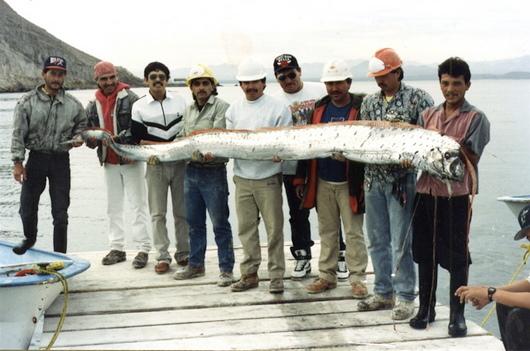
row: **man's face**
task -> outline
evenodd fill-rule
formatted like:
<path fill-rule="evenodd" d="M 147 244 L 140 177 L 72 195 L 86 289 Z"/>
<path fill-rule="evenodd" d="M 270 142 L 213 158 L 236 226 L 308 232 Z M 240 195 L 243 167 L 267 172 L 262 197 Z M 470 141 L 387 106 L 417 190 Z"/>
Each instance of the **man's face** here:
<path fill-rule="evenodd" d="M 50 69 L 45 72 L 41 73 L 47 90 L 57 91 L 61 89 L 63 86 L 66 74 L 66 71 L 54 69 Z"/>
<path fill-rule="evenodd" d="M 301 90 L 303 86 L 301 79 L 301 69 L 286 69 L 279 72 L 276 76 L 277 80 L 284 92 L 288 94 L 292 94 L 297 92 Z"/>
<path fill-rule="evenodd" d="M 148 85 L 148 86 L 151 93 L 161 94 L 165 93 L 165 89 L 167 85 L 167 77 L 166 75 L 163 71 L 159 70 L 155 70 L 157 71 L 152 71 L 147 75 L 147 79 L 143 81 Z"/>
<path fill-rule="evenodd" d="M 240 85 L 245 95 L 247 100 L 251 101 L 255 101 L 256 100 L 262 96 L 266 85 L 265 84 L 262 80 L 254 80 L 256 81 L 252 81 L 240 82 Z"/>
<path fill-rule="evenodd" d="M 348 98 L 349 88 L 350 90 L 351 82 L 344 80 L 343 81 L 325 82 L 327 92 L 330 97 L 332 102 L 336 104 L 340 104 Z"/>
<path fill-rule="evenodd" d="M 464 79 L 463 75 L 456 77 L 451 76 L 448 74 L 442 74 L 440 81 L 440 87 L 443 95 L 447 102 L 452 105 L 457 105 L 461 104 L 464 100 L 466 91 L 470 88 L 471 82 L 466 83 Z"/>
<path fill-rule="evenodd" d="M 116 88 L 118 81 L 118 77 L 113 73 L 109 74 L 104 74 L 98 77 L 97 82 L 97 84 L 99 88 L 103 93 L 103 94 L 107 96 L 113 93 Z"/>
<path fill-rule="evenodd" d="M 196 99 L 203 100 L 207 100 L 214 90 L 214 85 L 213 85 L 211 80 L 207 78 L 198 78 L 192 80 L 190 86 L 192 93 L 196 98 Z"/>
<path fill-rule="evenodd" d="M 383 93 L 387 94 L 391 94 L 395 93 L 399 89 L 400 83 L 399 78 L 400 74 L 399 70 L 395 72 L 390 72 L 385 75 L 377 77 L 375 77 L 375 80 L 377 84 L 381 89 Z"/>

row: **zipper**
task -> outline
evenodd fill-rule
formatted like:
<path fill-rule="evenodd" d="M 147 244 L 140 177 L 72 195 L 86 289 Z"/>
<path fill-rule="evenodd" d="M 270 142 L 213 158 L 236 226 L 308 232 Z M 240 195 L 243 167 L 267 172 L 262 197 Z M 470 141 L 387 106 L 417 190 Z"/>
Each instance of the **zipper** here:
<path fill-rule="evenodd" d="M 159 102 L 161 106 L 162 113 L 164 118 L 164 125 L 167 126 L 167 124 L 165 112 L 163 106 L 163 101 L 159 101 Z"/>

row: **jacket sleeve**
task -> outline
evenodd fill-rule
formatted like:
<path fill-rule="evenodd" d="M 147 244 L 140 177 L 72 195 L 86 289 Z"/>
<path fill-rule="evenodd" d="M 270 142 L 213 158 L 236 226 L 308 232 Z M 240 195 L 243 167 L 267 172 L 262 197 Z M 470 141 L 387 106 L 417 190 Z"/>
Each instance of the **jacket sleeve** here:
<path fill-rule="evenodd" d="M 215 112 L 215 114 L 213 122 L 213 128 L 218 128 L 225 129 L 226 127 L 226 112 L 229 108 L 229 104 L 227 103 L 219 103 Z"/>
<path fill-rule="evenodd" d="M 94 128 L 95 127 L 99 127 L 99 118 L 98 120 L 97 111 L 95 114 L 94 111 L 96 109 L 96 105 L 94 101 L 90 101 L 87 105 L 85 109 L 85 112 L 87 116 L 87 126 L 90 127 Z"/>
<path fill-rule="evenodd" d="M 132 108 L 132 113 L 131 128 L 130 128 L 132 139 L 134 143 L 138 143 L 142 140 L 143 140 L 147 139 L 147 135 L 148 135 L 146 126 L 143 123 L 141 113 L 136 109 L 134 104 Z"/>
<path fill-rule="evenodd" d="M 23 161 L 25 157 L 25 140 L 28 134 L 29 128 L 29 116 L 31 108 L 29 99 L 25 97 L 18 101 L 14 111 L 13 125 L 13 129 L 11 147 L 12 161 Z"/>
<path fill-rule="evenodd" d="M 86 112 L 82 105 L 79 101 L 76 101 L 77 108 L 77 112 L 75 116 L 74 117 L 74 128 L 72 137 L 78 134 L 79 134 L 87 128 L 88 121 Z"/>
<path fill-rule="evenodd" d="M 139 99 L 137 95 L 133 92 L 131 90 L 127 89 L 128 96 L 127 99 L 129 99 L 129 105 L 131 109 L 131 119 L 129 123 L 129 127 L 128 128 L 123 130 L 119 133 L 115 139 L 118 143 L 125 144 L 133 144 L 137 143 L 136 139 L 133 137 L 132 130 L 132 111 L 134 103 Z"/>

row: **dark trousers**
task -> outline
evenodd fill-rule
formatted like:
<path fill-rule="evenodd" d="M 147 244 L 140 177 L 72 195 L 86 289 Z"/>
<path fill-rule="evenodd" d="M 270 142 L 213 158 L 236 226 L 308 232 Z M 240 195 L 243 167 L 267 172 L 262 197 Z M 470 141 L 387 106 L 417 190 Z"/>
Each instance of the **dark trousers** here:
<path fill-rule="evenodd" d="M 304 249 L 310 257 L 311 253 L 310 248 L 314 243 L 311 239 L 311 232 L 309 218 L 309 209 L 301 208 L 301 202 L 296 193 L 296 188 L 293 184 L 294 175 L 283 175 L 283 182 L 289 207 L 289 219 L 291 230 L 291 238 L 293 246 L 291 250 L 294 254 L 294 250 Z"/>
<path fill-rule="evenodd" d="M 46 186 L 46 177 L 48 179 L 54 230 L 53 237 L 54 251 L 59 252 L 66 253 L 67 247 L 67 234 L 68 216 L 67 212 L 70 202 L 70 174 L 69 153 L 53 154 L 31 151 L 26 164 L 26 172 L 27 178 L 22 185 L 19 213 L 21 217 L 25 236 L 28 241 L 35 242 L 37 237 L 38 209 L 40 197 Z"/>
<path fill-rule="evenodd" d="M 526 351 L 530 350 L 530 335 L 529 331 L 530 325 L 530 310 L 528 309 L 512 307 L 497 303 L 496 308 L 499 327 L 502 341 L 506 350 L 509 351 Z"/>

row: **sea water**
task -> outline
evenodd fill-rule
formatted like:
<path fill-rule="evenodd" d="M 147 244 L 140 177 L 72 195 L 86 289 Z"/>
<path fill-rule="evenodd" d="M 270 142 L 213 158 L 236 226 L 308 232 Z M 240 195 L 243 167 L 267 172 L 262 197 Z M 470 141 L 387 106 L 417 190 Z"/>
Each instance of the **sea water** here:
<path fill-rule="evenodd" d="M 521 261 L 523 252 L 519 247 L 520 242 L 513 241 L 513 236 L 519 227 L 516 219 L 506 206 L 495 199 L 499 196 L 529 194 L 530 157 L 528 153 L 530 137 L 530 80 L 475 80 L 466 96 L 468 101 L 486 113 L 491 123 L 491 140 L 486 148 L 479 165 L 479 192 L 474 201 L 470 240 L 470 247 L 473 263 L 470 270 L 470 283 L 497 286 L 506 284 Z M 82 146 L 71 151 L 71 162 L 72 176 L 68 247 L 68 252 L 89 251 L 108 251 L 108 225 L 106 219 L 106 195 L 103 174 L 94 150 Z M 18 213 L 20 186 L 13 178 L 10 150 L 13 111 L 21 93 L 0 94 L 0 239 L 17 242 L 23 238 L 22 227 Z M 49 196 L 46 189 L 42 195 L 39 210 L 39 229 L 37 247 L 52 250 L 52 222 Z M 429 92 L 437 105 L 444 100 L 436 81 L 411 81 L 406 84 L 424 89 Z M 232 166 L 229 162 L 230 215 L 235 245 L 239 244 L 233 194 Z M 229 102 L 242 98 L 243 94 L 239 86 L 228 85 L 219 87 L 219 97 Z M 448 276 L 444 271 L 440 275 L 437 296 L 440 303 L 448 304 Z M 350 91 L 372 93 L 378 90 L 374 81 L 354 82 Z M 94 95 L 94 90 L 70 91 L 85 105 Z M 466 307 L 466 317 L 480 323 L 487 311 L 476 311 L 471 307 Z M 284 224 L 285 242 L 290 241 L 290 232 L 288 218 L 288 208 L 284 197 Z M 170 88 L 171 92 L 183 96 L 188 102 L 192 99 L 188 88 Z M 311 210 L 312 239 L 318 240 L 318 228 L 315 213 Z M 485 327 L 498 336 L 497 322 L 492 318 Z M 276 83 L 268 83 L 265 93 L 273 94 L 280 88 Z M 215 245 L 211 225 L 208 221 L 208 245 Z M 172 217 L 168 214 L 168 226 L 174 243 Z M 127 249 L 134 249 L 130 235 L 126 234 Z M 264 226 L 260 226 L 260 237 L 264 244 L 266 236 Z M 141 96 L 148 91 L 144 88 L 132 89 Z M 525 278 L 530 272 L 527 267 L 517 279 Z M 131 215 L 126 213 L 126 223 L 131 223 Z M 289 262 L 286 269 L 291 269 Z"/>

